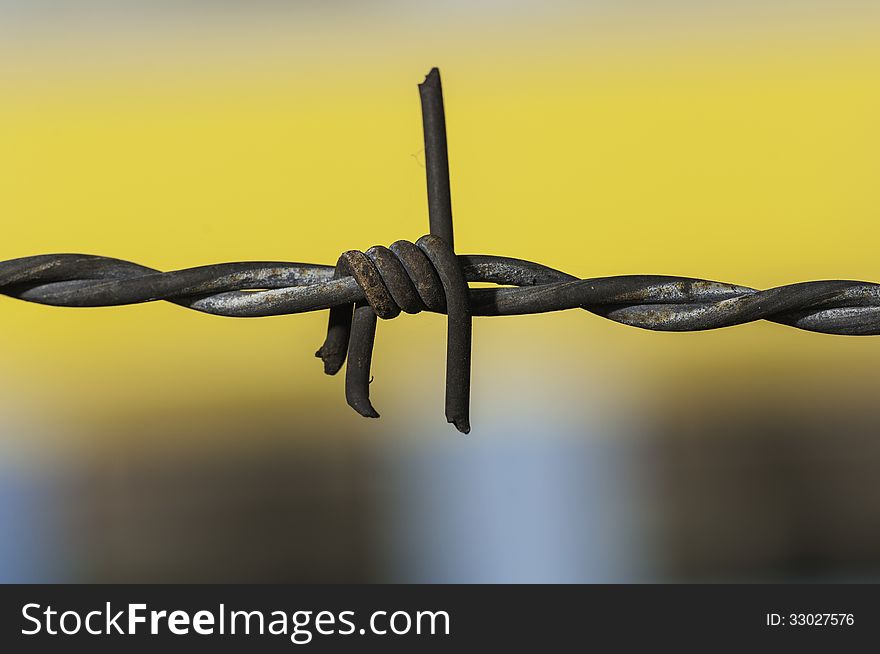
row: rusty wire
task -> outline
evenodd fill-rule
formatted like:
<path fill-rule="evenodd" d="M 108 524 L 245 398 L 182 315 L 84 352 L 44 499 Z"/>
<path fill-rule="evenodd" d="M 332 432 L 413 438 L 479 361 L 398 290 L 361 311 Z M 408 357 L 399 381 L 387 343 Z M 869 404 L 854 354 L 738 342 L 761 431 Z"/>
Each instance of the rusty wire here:
<path fill-rule="evenodd" d="M 880 335 L 880 284 L 845 280 L 803 282 L 763 290 L 708 280 L 675 276 L 635 275 L 582 279 L 534 262 L 501 256 L 457 255 L 454 251 L 445 121 L 440 75 L 435 67 L 419 86 L 424 129 L 430 233 L 413 243 L 408 241 L 343 253 L 335 266 L 279 262 L 246 262 L 218 264 L 165 272 L 120 259 L 80 254 L 38 255 L 0 262 L 0 294 L 46 305 L 73 307 L 112 306 L 162 300 L 202 312 L 231 317 L 273 316 L 330 309 L 327 337 L 318 352 L 327 374 L 335 374 L 347 359 L 345 390 L 347 402 L 362 416 L 379 417 L 369 400 L 369 376 L 377 318 L 390 319 L 402 312 L 415 313 L 426 310 L 448 315 L 446 417 L 461 433 L 469 432 L 471 317 L 528 314 L 579 308 L 623 324 L 658 331 L 698 331 L 766 320 L 814 332 L 850 335 Z M 503 287 L 469 289 L 467 282 L 490 282 Z"/>

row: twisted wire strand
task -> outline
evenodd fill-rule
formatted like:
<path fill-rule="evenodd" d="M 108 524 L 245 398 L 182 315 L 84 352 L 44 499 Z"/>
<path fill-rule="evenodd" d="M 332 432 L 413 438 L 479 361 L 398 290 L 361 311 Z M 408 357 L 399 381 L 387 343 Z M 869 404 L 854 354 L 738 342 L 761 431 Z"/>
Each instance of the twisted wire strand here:
<path fill-rule="evenodd" d="M 469 361 L 461 353 L 470 351 L 470 317 L 531 314 L 579 308 L 626 325 L 657 331 L 700 331 L 765 320 L 827 334 L 880 335 L 880 284 L 838 280 L 804 282 L 762 290 L 715 281 L 674 276 L 636 275 L 582 279 L 534 262 L 500 256 L 456 255 L 442 239 L 428 234 L 414 243 L 400 240 L 389 247 L 343 253 L 336 266 L 279 262 L 245 262 L 218 264 L 165 272 L 120 259 L 78 254 L 41 255 L 0 262 L 0 294 L 40 304 L 68 307 L 114 306 L 164 300 L 200 312 L 229 317 L 263 317 L 330 309 L 327 337 L 318 352 L 327 374 L 335 374 L 348 357 L 345 385 L 346 401 L 362 416 L 379 417 L 369 399 L 370 370 L 377 318 L 391 319 L 402 313 L 425 311 L 449 314 L 447 357 L 447 419 L 463 432 L 468 433 Z M 469 289 L 467 282 L 490 282 L 503 287 Z"/>
<path fill-rule="evenodd" d="M 469 432 L 471 316 L 523 315 L 579 308 L 626 325 L 657 331 L 700 331 L 765 320 L 809 331 L 849 335 L 880 335 L 880 283 L 839 280 L 802 282 L 763 290 L 704 279 L 654 275 L 632 275 L 583 279 L 531 261 L 498 256 L 456 254 L 454 250 L 445 120 L 439 73 L 435 67 L 419 86 L 424 128 L 430 233 L 414 242 L 398 241 L 387 248 L 375 246 L 363 252 L 351 249 L 340 256 L 335 266 L 281 262 L 243 262 L 218 264 L 165 272 L 120 259 L 80 254 L 39 255 L 0 262 L 0 294 L 39 304 L 68 307 L 114 306 L 164 300 L 200 312 L 229 317 L 263 317 L 330 309 L 327 336 L 315 355 L 322 359 L 326 374 L 336 374 L 347 360 L 345 385 L 346 401 L 362 416 L 379 417 L 369 399 L 370 370 L 377 320 L 426 311 L 447 314 L 446 418 L 462 432 Z M 468 288 L 468 282 L 493 282 L 498 288 Z"/>
<path fill-rule="evenodd" d="M 763 290 L 705 279 L 657 275 L 630 275 L 582 279 L 534 262 L 501 256 L 456 255 L 466 282 L 490 282 L 505 288 L 468 288 L 469 312 L 475 316 L 523 315 L 579 308 L 623 324 L 658 331 L 695 331 L 722 328 L 765 319 L 804 330 L 841 335 L 880 335 L 880 284 L 859 281 L 833 280 L 802 282 Z M 369 302 L 368 294 L 353 275 L 336 276 L 334 266 L 279 262 L 246 262 L 218 264 L 165 272 L 123 260 L 92 255 L 60 254 L 27 257 L 0 262 L 0 294 L 39 304 L 68 307 L 116 306 L 164 300 L 201 312 L 230 317 L 258 317 L 293 314 Z M 371 285 L 382 284 L 386 289 L 408 282 L 418 289 L 423 280 L 406 269 L 406 282 L 399 270 L 385 271 L 366 285 L 373 296 L 377 291 Z M 420 310 L 446 314 L 446 308 L 433 299 L 425 303 L 422 288 L 418 295 L 425 305 Z M 412 306 L 395 305 L 390 311 L 414 313 Z"/>

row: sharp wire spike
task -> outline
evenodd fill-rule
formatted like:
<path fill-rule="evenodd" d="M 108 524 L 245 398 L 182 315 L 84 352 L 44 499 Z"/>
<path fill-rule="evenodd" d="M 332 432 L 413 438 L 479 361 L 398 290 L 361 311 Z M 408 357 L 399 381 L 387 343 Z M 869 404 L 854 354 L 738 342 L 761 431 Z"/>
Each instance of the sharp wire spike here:
<path fill-rule="evenodd" d="M 469 413 L 472 323 L 468 299 L 468 287 L 455 256 L 445 114 L 440 71 L 435 66 L 419 86 L 422 110 L 426 160 L 426 171 L 430 233 L 439 243 L 423 237 L 417 243 L 426 253 L 441 277 L 447 304 L 446 415 L 448 421 L 464 434 L 470 432 Z M 445 243 L 447 247 L 443 248 L 440 243 Z"/>

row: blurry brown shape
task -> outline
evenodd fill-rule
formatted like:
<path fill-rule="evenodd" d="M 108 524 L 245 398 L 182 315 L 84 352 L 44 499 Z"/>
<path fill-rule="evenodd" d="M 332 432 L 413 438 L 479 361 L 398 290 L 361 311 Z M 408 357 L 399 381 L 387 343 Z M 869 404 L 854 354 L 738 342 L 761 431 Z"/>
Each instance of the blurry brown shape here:
<path fill-rule="evenodd" d="M 359 464 L 359 446 L 333 433 L 306 439 L 291 435 L 290 407 L 248 406 L 146 416 L 127 417 L 114 428 L 120 444 L 88 463 L 80 484 L 71 497 L 70 541 L 77 549 L 83 581 L 111 582 L 360 582 L 373 577 L 367 543 L 363 465 Z"/>
<path fill-rule="evenodd" d="M 767 580 L 816 579 L 847 580 L 880 573 L 880 485 L 876 484 L 880 461 L 880 428 L 872 399 L 867 395 L 842 392 L 832 397 L 788 392 L 764 393 L 759 389 L 742 386 L 706 392 L 674 410 L 655 445 L 654 460 L 659 481 L 657 501 L 661 511 L 669 578 L 691 580 Z"/>

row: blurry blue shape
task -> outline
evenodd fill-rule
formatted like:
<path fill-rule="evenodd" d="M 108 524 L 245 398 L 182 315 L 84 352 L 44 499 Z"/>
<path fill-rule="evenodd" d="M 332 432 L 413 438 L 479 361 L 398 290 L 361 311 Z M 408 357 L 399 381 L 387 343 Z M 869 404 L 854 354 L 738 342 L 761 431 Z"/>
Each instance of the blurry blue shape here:
<path fill-rule="evenodd" d="M 606 424 L 591 433 L 582 422 L 556 418 L 548 425 L 545 421 L 499 422 L 496 415 L 494 433 L 487 433 L 484 426 L 465 438 L 444 431 L 404 443 L 396 440 L 383 454 L 389 482 L 386 515 L 389 542 L 385 544 L 389 578 L 401 582 L 522 583 L 617 582 L 650 581 L 650 540 L 644 532 L 644 502 L 639 501 L 639 460 L 636 440 Z"/>
<path fill-rule="evenodd" d="M 66 577 L 67 552 L 60 533 L 57 506 L 62 497 L 54 476 L 43 471 L 24 468 L 14 469 L 7 465 L 0 472 L 0 551 L 0 583 L 44 583 L 69 581 Z"/>

